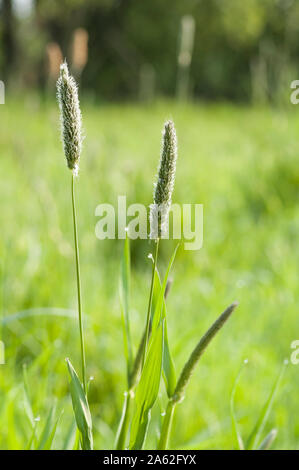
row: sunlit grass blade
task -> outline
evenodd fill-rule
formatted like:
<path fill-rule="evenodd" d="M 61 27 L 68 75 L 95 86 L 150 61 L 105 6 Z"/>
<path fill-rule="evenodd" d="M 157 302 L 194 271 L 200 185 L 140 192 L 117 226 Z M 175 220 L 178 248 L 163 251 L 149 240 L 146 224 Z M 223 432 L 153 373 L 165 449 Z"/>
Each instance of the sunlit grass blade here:
<path fill-rule="evenodd" d="M 165 300 L 164 296 L 165 291 L 163 295 L 162 308 L 162 318 L 165 319 L 164 328 L 164 342 L 163 365 L 163 376 L 168 396 L 170 398 L 173 394 L 175 389 L 176 381 L 176 373 L 173 359 L 170 351 L 168 339 L 167 326 L 167 314 Z M 162 288 L 158 270 L 156 269 L 154 282 L 153 303 L 153 311 L 155 311 L 155 306 L 157 305 L 160 294 L 162 292 Z M 175 251 L 176 254 L 177 247 Z M 166 284 L 167 286 L 167 279 Z"/>
<path fill-rule="evenodd" d="M 132 348 L 130 331 L 129 312 L 130 285 L 131 268 L 130 267 L 130 247 L 129 238 L 126 232 L 126 237 L 124 245 L 123 255 L 122 260 L 120 282 L 119 286 L 120 298 L 124 337 L 125 355 L 127 363 L 127 374 L 128 386 L 129 386 L 131 370 L 132 370 Z"/>
<path fill-rule="evenodd" d="M 62 450 L 68 450 L 72 447 L 72 443 L 76 441 L 75 440 L 78 433 L 79 434 L 75 419 L 70 423 L 70 424 L 67 430 L 67 432 L 64 439 L 63 438 Z"/>
<path fill-rule="evenodd" d="M 76 426 L 76 429 L 75 440 L 73 446 L 73 450 L 80 450 L 80 432 Z"/>
<path fill-rule="evenodd" d="M 255 426 L 248 440 L 247 444 L 246 449 L 251 450 L 257 448 L 263 431 L 267 420 L 273 405 L 275 397 L 279 388 L 287 363 L 287 361 L 284 361 L 279 374 L 273 386 L 266 402 L 262 410 Z"/>
<path fill-rule="evenodd" d="M 56 433 L 58 423 L 60 419 L 62 413 L 55 419 L 56 406 L 53 406 L 50 410 L 43 430 L 41 434 L 39 442 L 37 448 L 39 450 L 50 450 Z"/>
<path fill-rule="evenodd" d="M 278 433 L 277 429 L 272 429 L 262 442 L 258 449 L 259 450 L 268 450 L 271 446 L 276 438 Z"/>
<path fill-rule="evenodd" d="M 23 363 L 23 377 L 24 395 L 24 399 L 23 403 L 25 412 L 31 425 L 32 430 L 34 428 L 36 424 L 34 420 L 34 414 L 32 408 L 30 396 L 28 380 L 27 371 L 27 365 Z"/>
<path fill-rule="evenodd" d="M 163 352 L 163 342 L 164 330 L 163 321 L 161 321 L 154 334 L 152 335 L 141 377 L 136 392 L 136 408 L 131 428 L 130 445 L 130 449 L 138 450 L 142 448 L 146 435 L 149 419 L 150 411 L 154 404 L 157 398 L 159 390 L 162 370 Z"/>
<path fill-rule="evenodd" d="M 25 450 L 31 450 L 32 446 L 36 441 L 36 431 L 38 423 L 38 421 L 34 421 L 33 426 L 32 433 L 26 448 Z"/>
<path fill-rule="evenodd" d="M 243 440 L 238 428 L 238 424 L 235 412 L 234 402 L 236 390 L 239 380 L 245 364 L 247 364 L 248 360 L 245 360 L 241 366 L 238 374 L 234 382 L 231 394 L 230 401 L 230 412 L 232 424 L 233 434 L 234 440 L 236 447 L 240 450 L 244 450 L 244 445 Z"/>
<path fill-rule="evenodd" d="M 164 334 L 164 340 L 163 363 L 163 376 L 168 397 L 170 398 L 173 394 L 175 389 L 177 377 L 176 379 L 176 372 L 174 363 L 169 346 L 167 328 L 167 324 L 165 321 Z"/>
<path fill-rule="evenodd" d="M 166 310 L 163 311 L 163 305 L 165 304 L 164 300 L 164 296 L 169 275 L 171 269 L 177 252 L 178 248 L 180 244 L 177 244 L 172 255 L 167 268 L 163 281 L 162 285 L 160 289 L 156 289 L 156 295 L 155 303 L 153 303 L 154 306 L 152 318 L 152 334 L 154 333 L 159 324 L 161 316 L 166 316 Z M 157 274 L 157 271 L 155 271 L 155 277 L 158 281 L 157 286 L 161 282 L 156 278 Z M 158 290 L 160 295 L 157 295 Z"/>
<path fill-rule="evenodd" d="M 69 360 L 69 359 L 66 360 L 70 378 L 70 389 L 74 413 L 75 415 L 77 426 L 81 434 L 81 444 L 83 450 L 93 450 L 92 421 L 90 412 L 89 407 L 85 393 L 82 385 L 75 370 Z"/>

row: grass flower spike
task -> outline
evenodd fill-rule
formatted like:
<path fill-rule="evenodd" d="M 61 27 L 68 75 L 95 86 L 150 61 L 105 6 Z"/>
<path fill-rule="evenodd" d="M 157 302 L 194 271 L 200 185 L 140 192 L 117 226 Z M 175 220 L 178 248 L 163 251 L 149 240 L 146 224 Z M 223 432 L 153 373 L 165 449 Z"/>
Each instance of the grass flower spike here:
<path fill-rule="evenodd" d="M 177 155 L 177 139 L 174 124 L 171 120 L 165 122 L 162 141 L 162 148 L 158 172 L 158 179 L 154 186 L 154 204 L 151 205 L 150 210 L 151 239 L 161 238 L 166 231 L 168 220 L 168 215 L 172 200 L 172 195 L 174 187 Z"/>
<path fill-rule="evenodd" d="M 75 194 L 75 181 L 78 173 L 80 156 L 82 143 L 81 124 L 81 113 L 79 105 L 78 92 L 77 86 L 74 79 L 69 73 L 67 65 L 65 61 L 60 67 L 60 75 L 57 82 L 57 95 L 61 116 L 62 138 L 64 151 L 66 158 L 68 168 L 72 170 L 71 181 L 71 195 L 74 238 L 75 262 L 77 286 L 78 318 L 81 356 L 82 383 L 69 360 L 67 360 L 68 369 L 70 380 L 70 388 L 74 413 L 78 429 L 80 433 L 80 440 L 81 448 L 85 450 L 93 449 L 92 421 L 88 404 L 86 370 L 85 347 L 83 321 L 81 283 L 77 221 Z"/>
<path fill-rule="evenodd" d="M 80 156 L 82 144 L 82 122 L 78 96 L 78 90 L 74 78 L 70 75 L 66 61 L 60 67 L 60 75 L 57 82 L 57 95 L 61 116 L 61 129 L 63 146 L 68 168 L 72 170 L 75 177 L 78 173 Z"/>

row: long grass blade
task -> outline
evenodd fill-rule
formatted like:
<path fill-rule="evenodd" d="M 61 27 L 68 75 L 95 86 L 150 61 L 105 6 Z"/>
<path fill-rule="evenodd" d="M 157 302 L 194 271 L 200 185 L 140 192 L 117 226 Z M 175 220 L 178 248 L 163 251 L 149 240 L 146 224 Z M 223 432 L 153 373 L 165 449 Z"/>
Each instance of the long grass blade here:
<path fill-rule="evenodd" d="M 43 430 L 37 447 L 38 450 L 50 450 L 56 433 L 58 423 L 62 414 L 62 412 L 55 421 L 55 418 L 56 406 L 53 406 L 50 410 Z"/>
<path fill-rule="evenodd" d="M 165 321 L 164 326 L 164 341 L 163 364 L 163 376 L 166 388 L 167 393 L 169 398 L 173 395 L 175 389 L 176 383 L 176 374 L 174 362 L 171 353 L 168 340 L 167 325 L 167 315 L 165 299 L 163 294 L 162 305 L 162 317 Z M 153 301 L 153 310 L 154 312 L 159 299 L 159 296 L 162 290 L 162 288 L 159 274 L 156 268 L 154 284 Z M 169 269 L 167 274 L 169 274 Z"/>
<path fill-rule="evenodd" d="M 74 413 L 75 415 L 77 426 L 81 434 L 81 444 L 83 450 L 93 450 L 92 421 L 90 412 L 89 407 L 85 393 L 82 385 L 75 370 L 69 360 L 69 359 L 66 360 L 70 378 L 70 389 Z"/>
<path fill-rule="evenodd" d="M 247 364 L 248 360 L 245 360 L 241 366 L 237 376 L 234 382 L 231 394 L 230 401 L 230 412 L 232 424 L 233 434 L 234 440 L 236 447 L 240 450 L 244 450 L 244 445 L 243 440 L 238 428 L 238 424 L 235 412 L 234 400 L 237 387 L 239 380 L 245 364 Z"/>
<path fill-rule="evenodd" d="M 137 450 L 142 449 L 146 434 L 151 410 L 157 398 L 159 390 L 162 370 L 163 352 L 163 344 L 164 328 L 163 321 L 161 321 L 159 326 L 151 338 L 145 362 L 136 392 L 136 408 L 132 424 L 130 440 L 130 449 Z"/>
<path fill-rule="evenodd" d="M 278 433 L 277 429 L 272 429 L 262 442 L 258 449 L 259 450 L 268 450 L 271 446 L 276 438 Z"/>
<path fill-rule="evenodd" d="M 278 390 L 287 365 L 287 361 L 285 361 L 282 366 L 277 378 L 271 390 L 267 400 L 262 410 L 255 426 L 248 440 L 246 448 L 250 450 L 257 448 L 263 431 L 269 415 L 271 410 Z"/>
<path fill-rule="evenodd" d="M 163 305 L 165 304 L 164 299 L 165 292 L 170 271 L 172 267 L 178 248 L 180 244 L 177 244 L 172 255 L 167 268 L 160 291 L 158 297 L 156 294 L 156 298 L 155 307 L 153 311 L 152 320 L 152 334 L 154 333 L 158 326 L 160 321 L 161 315 L 163 316 L 167 314 L 166 313 L 165 309 L 163 312 Z M 155 272 L 154 281 L 157 275 L 157 271 L 156 270 Z"/>
<path fill-rule="evenodd" d="M 63 440 L 62 446 L 62 450 L 68 450 L 72 448 L 72 444 L 75 440 L 78 430 L 77 428 L 75 419 L 73 419 L 69 426 L 67 430 L 67 432 Z"/>
<path fill-rule="evenodd" d="M 31 450 L 33 444 L 35 443 L 36 439 L 36 431 L 38 423 L 38 420 L 35 420 L 33 425 L 31 437 L 30 437 L 29 441 L 25 450 Z"/>
<path fill-rule="evenodd" d="M 34 429 L 36 425 L 36 424 L 34 420 L 34 414 L 32 408 L 30 396 L 28 380 L 27 371 L 27 365 L 23 363 L 23 375 L 24 395 L 24 399 L 23 403 L 25 412 L 31 425 L 31 428 Z"/>

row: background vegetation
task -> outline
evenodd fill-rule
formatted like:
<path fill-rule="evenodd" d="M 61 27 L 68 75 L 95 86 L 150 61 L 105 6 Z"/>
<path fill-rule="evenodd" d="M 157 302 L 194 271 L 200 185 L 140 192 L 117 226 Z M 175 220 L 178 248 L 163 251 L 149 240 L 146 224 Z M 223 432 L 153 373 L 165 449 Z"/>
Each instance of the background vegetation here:
<path fill-rule="evenodd" d="M 171 96 L 175 93 L 177 80 L 177 59 L 180 46 L 180 23 L 183 15 L 191 15 L 195 21 L 195 32 L 190 87 L 196 96 L 212 99 L 225 97 L 229 99 L 247 101 L 252 98 L 252 94 L 264 95 L 273 101 L 279 101 L 285 87 L 289 88 L 290 76 L 295 74 L 299 67 L 294 65 L 299 58 L 299 3 L 293 0 L 218 0 L 145 0 L 141 2 L 132 0 L 1 0 L 0 49 L 0 69 L 5 80 L 11 79 L 19 85 L 47 90 L 49 84 L 47 46 L 56 44 L 60 47 L 63 58 L 72 56 L 73 35 L 76 28 L 85 28 L 89 36 L 89 58 L 81 77 L 81 86 L 95 97 L 101 100 L 139 97 L 142 77 L 147 70 L 152 79 L 155 93 Z M 258 80 L 262 89 L 256 94 L 254 84 Z"/>

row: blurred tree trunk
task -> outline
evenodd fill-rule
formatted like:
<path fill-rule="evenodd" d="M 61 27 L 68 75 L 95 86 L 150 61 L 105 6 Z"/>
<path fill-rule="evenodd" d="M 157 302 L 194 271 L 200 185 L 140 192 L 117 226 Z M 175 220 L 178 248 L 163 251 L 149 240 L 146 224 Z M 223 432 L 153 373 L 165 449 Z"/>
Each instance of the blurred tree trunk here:
<path fill-rule="evenodd" d="M 10 75 L 15 63 L 15 51 L 16 47 L 14 31 L 14 27 L 15 27 L 11 0 L 2 0 L 2 13 L 3 25 L 2 36 L 3 58 L 3 70 L 2 75 L 5 82 L 8 82 Z"/>

